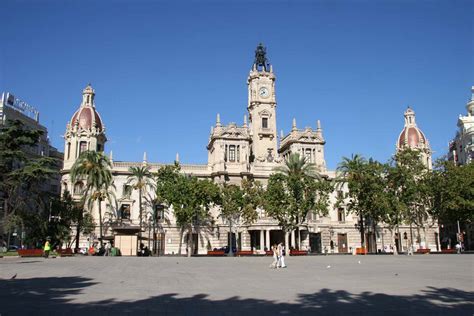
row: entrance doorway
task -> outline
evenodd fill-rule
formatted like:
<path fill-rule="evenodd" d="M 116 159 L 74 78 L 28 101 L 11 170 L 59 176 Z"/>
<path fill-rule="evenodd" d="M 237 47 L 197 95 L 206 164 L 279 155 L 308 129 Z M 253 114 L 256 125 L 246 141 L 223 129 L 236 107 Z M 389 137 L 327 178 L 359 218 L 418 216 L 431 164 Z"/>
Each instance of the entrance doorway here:
<path fill-rule="evenodd" d="M 254 250 L 260 250 L 260 231 L 256 230 L 251 230 L 250 232 L 249 230 L 251 248 L 252 252 Z"/>
<path fill-rule="evenodd" d="M 309 238 L 310 252 L 315 253 L 322 253 L 321 237 L 321 233 L 309 233 Z"/>
<path fill-rule="evenodd" d="M 165 243 L 166 245 L 165 233 L 158 233 L 155 238 L 156 244 L 154 247 L 154 251 L 156 254 L 157 255 L 164 255 L 165 251 Z"/>
<path fill-rule="evenodd" d="M 236 242 L 236 237 L 235 233 L 228 233 L 227 244 L 226 246 L 228 247 L 230 243 L 231 245 L 231 246 L 233 250 L 233 252 L 237 251 Z M 229 243 L 229 241 L 230 241 L 232 242 Z"/>
<path fill-rule="evenodd" d="M 275 244 L 277 244 L 281 243 L 285 244 L 285 235 L 283 231 L 281 230 L 271 230 L 270 233 L 270 247 Z"/>
<path fill-rule="evenodd" d="M 347 234 L 344 234 L 338 233 L 338 252 L 341 253 L 347 253 Z"/>
<path fill-rule="evenodd" d="M 371 253 L 376 253 L 377 250 L 375 249 L 377 248 L 376 241 L 376 237 L 374 233 L 372 232 L 368 232 L 365 236 L 366 239 L 367 251 Z"/>

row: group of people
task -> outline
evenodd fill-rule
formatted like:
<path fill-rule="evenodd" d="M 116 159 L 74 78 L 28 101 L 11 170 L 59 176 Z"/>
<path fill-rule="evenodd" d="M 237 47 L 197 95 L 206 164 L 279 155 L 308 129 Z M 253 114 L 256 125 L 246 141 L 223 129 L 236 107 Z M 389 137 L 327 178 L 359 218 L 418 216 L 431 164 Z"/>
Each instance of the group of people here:
<path fill-rule="evenodd" d="M 271 265 L 270 264 L 270 268 L 275 269 L 282 268 L 286 268 L 287 266 L 285 263 L 285 254 L 286 256 L 285 249 L 283 243 L 278 243 L 280 244 L 274 244 L 271 248 L 271 249 L 273 253 L 273 261 Z"/>

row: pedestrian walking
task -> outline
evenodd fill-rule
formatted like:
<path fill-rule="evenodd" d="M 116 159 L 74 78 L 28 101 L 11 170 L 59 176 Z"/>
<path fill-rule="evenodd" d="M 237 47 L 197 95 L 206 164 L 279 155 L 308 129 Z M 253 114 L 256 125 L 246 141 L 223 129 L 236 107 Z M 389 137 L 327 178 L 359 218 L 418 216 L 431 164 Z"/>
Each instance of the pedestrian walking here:
<path fill-rule="evenodd" d="M 285 268 L 287 267 L 285 263 L 285 248 L 282 242 L 278 246 L 278 257 L 279 255 L 278 262 L 278 267 L 281 268 Z"/>
<path fill-rule="evenodd" d="M 459 255 L 461 253 L 461 249 L 462 247 L 460 243 L 458 242 L 455 247 L 456 247 L 456 250 Z"/>
<path fill-rule="evenodd" d="M 49 254 L 51 250 L 50 240 L 49 236 L 46 240 L 46 241 L 44 245 L 44 257 L 47 258 L 49 257 Z"/>
<path fill-rule="evenodd" d="M 108 242 L 105 247 L 105 252 L 104 256 L 110 256 L 111 246 L 110 242 L 109 244 Z"/>
<path fill-rule="evenodd" d="M 271 248 L 271 249 L 273 253 L 273 261 L 269 267 L 273 269 L 277 268 L 278 263 L 278 259 L 277 246 L 275 245 L 274 244 Z"/>

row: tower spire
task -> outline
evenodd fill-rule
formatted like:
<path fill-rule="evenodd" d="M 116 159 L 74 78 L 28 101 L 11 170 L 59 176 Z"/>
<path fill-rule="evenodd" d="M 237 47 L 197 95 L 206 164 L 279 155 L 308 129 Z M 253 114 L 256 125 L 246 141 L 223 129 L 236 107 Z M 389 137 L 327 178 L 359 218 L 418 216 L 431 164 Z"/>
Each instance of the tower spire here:
<path fill-rule="evenodd" d="M 94 107 L 94 103 L 95 91 L 92 87 L 90 83 L 89 83 L 83 91 L 83 100 L 81 106 L 89 106 Z"/>
<path fill-rule="evenodd" d="M 292 131 L 296 131 L 297 129 L 296 120 L 297 119 L 293 118 L 292 125 Z"/>
<path fill-rule="evenodd" d="M 405 126 L 416 126 L 415 117 L 415 113 L 413 110 L 409 105 L 408 107 L 404 114 L 405 120 Z"/>

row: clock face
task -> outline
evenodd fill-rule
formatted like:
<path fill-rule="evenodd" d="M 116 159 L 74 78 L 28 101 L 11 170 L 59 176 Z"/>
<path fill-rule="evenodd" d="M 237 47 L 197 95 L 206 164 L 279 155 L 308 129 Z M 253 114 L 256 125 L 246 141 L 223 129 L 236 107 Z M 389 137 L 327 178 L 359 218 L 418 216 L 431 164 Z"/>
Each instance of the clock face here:
<path fill-rule="evenodd" d="M 269 95 L 269 90 L 265 87 L 261 87 L 259 90 L 259 95 L 264 98 L 267 98 Z"/>

